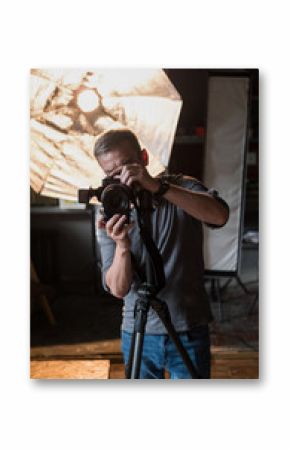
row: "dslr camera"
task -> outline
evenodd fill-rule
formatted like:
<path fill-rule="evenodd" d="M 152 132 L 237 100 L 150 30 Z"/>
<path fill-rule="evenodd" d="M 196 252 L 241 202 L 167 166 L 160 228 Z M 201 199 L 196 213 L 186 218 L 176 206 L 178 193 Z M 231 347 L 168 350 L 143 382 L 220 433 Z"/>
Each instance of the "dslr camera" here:
<path fill-rule="evenodd" d="M 112 177 L 104 178 L 100 187 L 96 189 L 91 188 L 78 190 L 78 202 L 88 204 L 92 197 L 96 197 L 102 204 L 102 210 L 105 221 L 108 221 L 113 215 L 117 214 L 126 215 L 126 223 L 130 223 L 130 217 L 131 205 L 134 201 L 135 197 L 134 191 L 126 185 L 121 183 L 120 180 Z"/>

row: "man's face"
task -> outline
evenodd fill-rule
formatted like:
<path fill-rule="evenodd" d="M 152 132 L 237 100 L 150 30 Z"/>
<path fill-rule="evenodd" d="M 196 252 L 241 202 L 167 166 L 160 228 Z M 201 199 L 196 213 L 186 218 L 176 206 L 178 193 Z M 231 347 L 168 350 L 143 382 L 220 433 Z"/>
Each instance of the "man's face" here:
<path fill-rule="evenodd" d="M 134 163 L 138 163 L 142 165 L 145 165 L 142 158 L 142 152 L 138 153 L 134 147 L 128 142 L 122 142 L 121 144 L 115 147 L 110 151 L 99 156 L 97 161 L 107 176 L 113 176 L 120 172 L 123 166 Z"/>

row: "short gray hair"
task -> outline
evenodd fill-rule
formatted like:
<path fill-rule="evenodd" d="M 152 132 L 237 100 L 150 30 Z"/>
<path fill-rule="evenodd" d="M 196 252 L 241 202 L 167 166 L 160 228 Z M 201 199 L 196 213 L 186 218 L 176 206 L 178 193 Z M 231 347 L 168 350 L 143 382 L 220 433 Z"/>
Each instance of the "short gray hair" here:
<path fill-rule="evenodd" d="M 141 147 L 137 137 L 130 129 L 113 129 L 105 132 L 99 135 L 95 143 L 94 150 L 94 155 L 96 159 L 101 155 L 113 150 L 116 146 L 120 145 L 125 142 L 129 142 L 132 146 L 137 152 L 141 152 Z"/>

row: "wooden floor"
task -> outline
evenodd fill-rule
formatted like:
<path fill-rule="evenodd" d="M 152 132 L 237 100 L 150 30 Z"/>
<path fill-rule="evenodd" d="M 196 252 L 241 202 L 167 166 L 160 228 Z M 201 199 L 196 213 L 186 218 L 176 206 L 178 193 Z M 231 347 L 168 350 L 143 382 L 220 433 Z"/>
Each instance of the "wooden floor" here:
<path fill-rule="evenodd" d="M 35 347 L 31 349 L 31 378 L 36 379 L 109 379 L 124 379 L 124 368 L 121 351 L 121 346 L 120 339 L 107 340 L 90 343 L 86 343 L 71 345 L 63 345 Z M 212 379 L 259 379 L 259 359 L 257 351 L 242 350 L 231 347 L 212 347 Z"/>

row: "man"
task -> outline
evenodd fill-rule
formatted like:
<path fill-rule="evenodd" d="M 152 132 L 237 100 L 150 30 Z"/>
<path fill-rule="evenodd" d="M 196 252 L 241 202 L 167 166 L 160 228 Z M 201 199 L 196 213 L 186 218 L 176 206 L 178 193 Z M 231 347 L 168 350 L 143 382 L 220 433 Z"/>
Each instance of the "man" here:
<path fill-rule="evenodd" d="M 121 183 L 131 186 L 135 183 L 152 194 L 154 206 L 151 215 L 152 237 L 163 259 L 166 282 L 165 286 L 158 294 L 158 298 L 167 303 L 173 324 L 181 340 L 201 378 L 210 378 L 210 344 L 208 324 L 212 319 L 209 303 L 204 289 L 203 278 L 202 222 L 215 227 L 222 227 L 228 221 L 229 211 L 227 204 L 219 198 L 216 191 L 210 191 L 194 178 L 173 176 L 152 178 L 146 169 L 148 162 L 147 150 L 141 148 L 136 136 L 130 130 L 120 129 L 107 131 L 97 139 L 94 152 L 96 158 L 106 175 L 119 179 Z M 105 223 L 102 216 L 98 216 L 98 239 L 101 251 L 103 280 L 104 287 L 115 297 L 124 299 L 122 330 L 122 348 L 126 365 L 128 361 L 131 337 L 134 325 L 134 305 L 138 296 L 137 291 L 140 281 L 132 265 L 132 253 L 140 268 L 145 270 L 147 254 L 141 239 L 136 221 L 136 211 L 132 210 L 133 223 L 126 224 L 126 216 L 115 215 Z M 164 378 L 164 369 L 168 371 L 171 378 L 190 378 L 190 374 L 155 311 L 150 308 L 145 333 L 143 348 L 140 378 Z"/>

